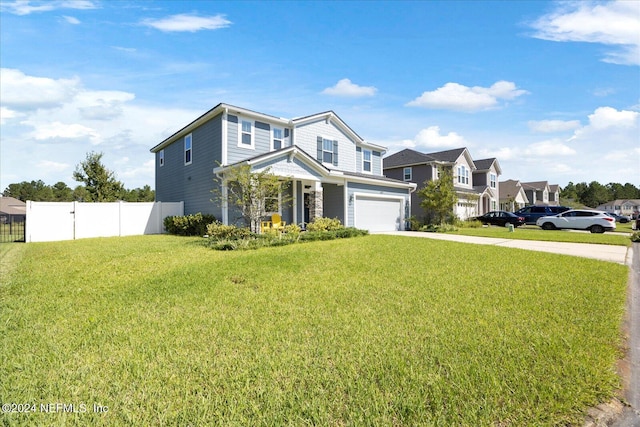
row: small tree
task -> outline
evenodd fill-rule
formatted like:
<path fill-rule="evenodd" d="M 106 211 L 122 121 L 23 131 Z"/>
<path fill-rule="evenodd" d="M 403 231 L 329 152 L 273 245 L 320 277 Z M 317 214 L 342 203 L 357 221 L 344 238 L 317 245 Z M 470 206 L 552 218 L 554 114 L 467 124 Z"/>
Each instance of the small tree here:
<path fill-rule="evenodd" d="M 286 190 L 290 187 L 290 180 L 270 173 L 270 167 L 258 172 L 252 172 L 250 165 L 242 165 L 225 171 L 222 179 L 216 179 L 221 187 L 212 190 L 214 201 L 219 201 L 230 208 L 236 208 L 253 232 L 259 232 L 262 218 L 276 209 L 279 201 L 281 206 L 287 206 L 292 199 Z M 226 193 L 222 192 L 222 186 L 226 186 Z"/>
<path fill-rule="evenodd" d="M 86 197 L 85 201 L 96 202 L 107 202 L 119 200 L 121 197 L 124 189 L 123 184 L 115 179 L 115 173 L 109 170 L 103 165 L 101 161 L 103 153 L 89 152 L 86 157 L 86 160 L 77 165 L 73 176 L 74 180 L 84 183 L 86 191 Z"/>
<path fill-rule="evenodd" d="M 453 177 L 451 168 L 438 167 L 439 175 L 438 179 L 425 182 L 425 186 L 417 192 L 422 199 L 421 204 L 422 208 L 438 222 L 442 224 L 453 218 L 453 210 L 458 200 L 456 192 L 453 183 Z"/>

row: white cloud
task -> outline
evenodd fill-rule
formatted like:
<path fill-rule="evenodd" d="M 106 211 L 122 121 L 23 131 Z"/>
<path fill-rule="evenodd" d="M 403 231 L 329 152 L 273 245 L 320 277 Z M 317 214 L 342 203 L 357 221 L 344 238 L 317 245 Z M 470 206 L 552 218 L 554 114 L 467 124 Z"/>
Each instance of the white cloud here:
<path fill-rule="evenodd" d="M 4 125 L 8 120 L 16 118 L 20 116 L 20 114 L 13 110 L 7 108 L 1 105 L 0 110 L 0 124 Z"/>
<path fill-rule="evenodd" d="M 0 99 L 3 105 L 17 109 L 25 109 L 50 108 L 57 107 L 72 98 L 80 89 L 79 78 L 65 79 L 54 79 L 43 77 L 28 76 L 16 69 L 0 68 Z"/>
<path fill-rule="evenodd" d="M 558 139 L 549 140 L 543 141 L 532 144 L 523 151 L 526 156 L 547 157 L 568 156 L 576 154 L 576 151 L 572 148 L 563 143 L 563 141 Z"/>
<path fill-rule="evenodd" d="M 94 1 L 86 0 L 46 0 L 42 1 L 20 0 L 16 0 L 11 2 L 7 1 L 3 1 L 1 4 L 1 10 L 18 15 L 26 15 L 37 12 L 45 12 L 60 9 L 77 9 L 81 10 L 96 9 L 97 5 Z"/>
<path fill-rule="evenodd" d="M 51 123 L 39 124 L 37 127 L 32 133 L 33 138 L 39 141 L 48 141 L 46 140 L 60 141 L 78 139 L 89 139 L 94 145 L 100 142 L 99 134 L 93 129 L 77 123 L 66 124 L 56 121 Z M 29 122 L 23 122 L 26 124 Z"/>
<path fill-rule="evenodd" d="M 67 163 L 56 162 L 47 160 L 43 160 L 36 163 L 37 168 L 45 173 L 56 172 L 60 172 L 70 170 L 71 165 Z"/>
<path fill-rule="evenodd" d="M 449 148 L 465 146 L 468 145 L 464 138 L 455 132 L 450 132 L 445 135 L 440 135 L 440 126 L 430 126 L 430 127 L 423 129 L 411 140 L 403 140 L 401 145 L 406 148 Z"/>
<path fill-rule="evenodd" d="M 531 131 L 539 133 L 547 133 L 562 132 L 575 129 L 581 126 L 579 120 L 566 121 L 558 120 L 543 120 L 541 121 L 529 121 L 528 125 Z"/>
<path fill-rule="evenodd" d="M 220 14 L 213 16 L 199 16 L 191 14 L 178 14 L 159 19 L 144 19 L 141 24 L 166 32 L 194 32 L 202 30 L 214 30 L 228 27 L 233 23 L 226 19 L 224 14 Z"/>
<path fill-rule="evenodd" d="M 640 2 L 636 1 L 617 0 L 612 2 L 578 1 L 560 3 L 557 10 L 541 17 L 530 25 L 537 31 L 533 36 L 541 39 L 562 42 L 585 42 L 602 44 L 614 47 L 607 54 L 603 61 L 612 63 L 630 65 L 640 65 L 640 27 L 638 18 L 640 14 Z"/>
<path fill-rule="evenodd" d="M 488 88 L 476 86 L 469 87 L 456 83 L 449 82 L 442 87 L 430 92 L 424 92 L 421 96 L 406 104 L 408 106 L 413 106 L 434 109 L 444 109 L 458 111 L 472 112 L 486 110 L 496 108 L 500 106 L 500 101 L 511 100 L 528 93 L 526 90 L 516 89 L 516 85 L 512 82 L 504 81 L 498 81 Z"/>
<path fill-rule="evenodd" d="M 377 88 L 370 86 L 360 86 L 356 84 L 352 83 L 350 79 L 345 78 L 338 81 L 335 86 L 324 89 L 322 92 L 324 94 L 336 96 L 355 97 L 374 96 L 377 91 Z"/>
<path fill-rule="evenodd" d="M 80 24 L 82 22 L 80 20 L 74 17 L 70 16 L 63 16 L 63 17 L 67 23 L 71 24 L 76 25 Z"/>

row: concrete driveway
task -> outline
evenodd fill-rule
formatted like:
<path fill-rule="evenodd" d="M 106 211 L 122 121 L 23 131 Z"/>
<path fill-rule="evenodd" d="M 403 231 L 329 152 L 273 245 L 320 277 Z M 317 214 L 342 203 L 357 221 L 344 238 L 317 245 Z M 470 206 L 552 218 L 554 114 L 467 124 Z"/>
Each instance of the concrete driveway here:
<path fill-rule="evenodd" d="M 632 255 L 632 249 L 621 246 L 589 244 L 537 241 L 491 238 L 457 235 L 442 233 L 423 232 L 413 231 L 399 231 L 395 232 L 382 232 L 374 234 L 386 234 L 410 237 L 419 237 L 468 243 L 499 246 L 569 255 L 584 257 L 623 264 L 631 265 Z"/>

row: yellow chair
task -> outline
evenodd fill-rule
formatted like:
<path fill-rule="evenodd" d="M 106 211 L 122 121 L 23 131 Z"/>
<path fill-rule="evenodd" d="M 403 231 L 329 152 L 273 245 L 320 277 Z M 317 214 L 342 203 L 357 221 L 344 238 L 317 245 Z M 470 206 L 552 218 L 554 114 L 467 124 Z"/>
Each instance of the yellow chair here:
<path fill-rule="evenodd" d="M 273 214 L 271 218 L 271 228 L 273 229 L 282 230 L 286 224 L 286 222 L 282 220 L 281 215 L 277 214 Z"/>
<path fill-rule="evenodd" d="M 287 222 L 282 220 L 281 215 L 277 214 L 273 214 L 270 221 L 261 221 L 261 232 L 264 232 L 268 230 L 277 230 L 282 231 Z"/>

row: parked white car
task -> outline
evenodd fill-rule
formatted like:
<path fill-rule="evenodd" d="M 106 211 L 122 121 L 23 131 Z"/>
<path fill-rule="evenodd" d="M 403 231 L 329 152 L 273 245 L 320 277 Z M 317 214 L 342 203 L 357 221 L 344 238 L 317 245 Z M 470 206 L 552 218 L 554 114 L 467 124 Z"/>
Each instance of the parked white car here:
<path fill-rule="evenodd" d="M 616 227 L 616 220 L 602 211 L 577 209 L 567 211 L 556 215 L 540 217 L 535 224 L 545 230 L 564 229 L 587 230 L 593 233 L 603 233 L 606 231 L 613 231 Z"/>

